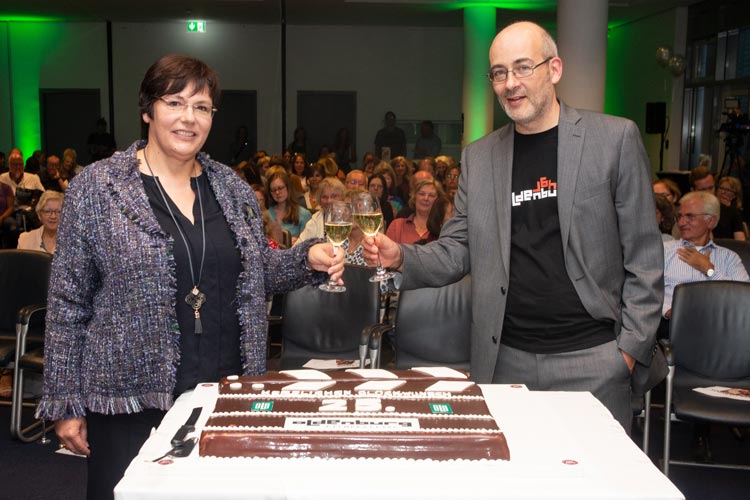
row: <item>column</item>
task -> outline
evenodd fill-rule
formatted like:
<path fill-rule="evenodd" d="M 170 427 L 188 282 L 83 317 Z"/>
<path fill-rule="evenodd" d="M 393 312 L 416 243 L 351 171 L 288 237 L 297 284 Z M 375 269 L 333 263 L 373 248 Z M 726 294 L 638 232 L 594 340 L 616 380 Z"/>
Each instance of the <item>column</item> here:
<path fill-rule="evenodd" d="M 608 0 L 558 0 L 557 15 L 557 34 L 556 38 L 559 54 L 563 61 L 563 76 L 557 87 L 558 96 L 567 104 L 574 107 L 602 112 L 604 108 L 606 77 Z"/>
<path fill-rule="evenodd" d="M 462 107 L 464 126 L 462 147 L 492 131 L 493 119 L 494 94 L 486 74 L 489 68 L 489 48 L 496 33 L 496 8 L 491 6 L 470 6 L 464 8 L 464 61 Z"/>

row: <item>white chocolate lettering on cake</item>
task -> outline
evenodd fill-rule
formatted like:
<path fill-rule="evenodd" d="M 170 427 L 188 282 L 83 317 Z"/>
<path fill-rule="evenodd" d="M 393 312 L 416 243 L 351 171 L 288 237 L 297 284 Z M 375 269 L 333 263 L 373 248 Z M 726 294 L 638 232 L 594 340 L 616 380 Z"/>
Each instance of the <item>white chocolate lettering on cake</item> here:
<path fill-rule="evenodd" d="M 322 404 L 317 411 L 324 412 L 341 412 L 343 413 L 347 411 L 347 401 L 344 399 L 322 399 Z"/>

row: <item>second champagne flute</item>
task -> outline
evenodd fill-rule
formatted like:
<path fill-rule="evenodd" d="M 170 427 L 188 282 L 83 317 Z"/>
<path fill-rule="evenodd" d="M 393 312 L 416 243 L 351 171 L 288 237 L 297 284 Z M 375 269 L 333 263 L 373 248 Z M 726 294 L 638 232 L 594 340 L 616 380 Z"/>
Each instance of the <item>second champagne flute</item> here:
<path fill-rule="evenodd" d="M 365 235 L 375 238 L 383 222 L 383 216 L 377 198 L 367 191 L 353 195 L 352 200 L 352 205 L 353 217 L 355 222 Z M 385 281 L 394 277 L 395 273 L 384 270 L 378 255 L 378 262 L 376 274 L 368 280 L 374 282 Z"/>
<path fill-rule="evenodd" d="M 350 204 L 340 201 L 331 201 L 326 206 L 323 213 L 324 219 L 324 228 L 327 239 L 331 242 L 334 247 L 334 255 L 347 239 L 352 229 L 352 209 Z M 342 292 L 346 291 L 345 286 L 339 285 L 331 279 L 327 283 L 319 285 L 319 289 L 330 292 Z"/>

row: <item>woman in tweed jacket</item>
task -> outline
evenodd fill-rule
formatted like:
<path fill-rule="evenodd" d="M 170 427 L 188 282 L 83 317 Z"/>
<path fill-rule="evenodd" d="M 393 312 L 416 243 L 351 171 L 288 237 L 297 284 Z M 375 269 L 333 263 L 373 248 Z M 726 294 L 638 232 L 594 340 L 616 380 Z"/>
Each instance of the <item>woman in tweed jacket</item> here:
<path fill-rule="evenodd" d="M 48 298 L 44 395 L 36 414 L 54 422 L 62 444 L 74 452 L 89 456 L 89 498 L 108 498 L 127 465 L 177 395 L 207 376 L 211 381 L 232 373 L 260 374 L 265 370 L 266 348 L 265 300 L 267 295 L 291 290 L 307 283 L 324 281 L 328 272 L 338 281 L 343 271 L 342 255 L 334 256 L 330 245 L 315 239 L 282 252 L 270 249 L 262 229 L 262 216 L 254 192 L 232 170 L 199 153 L 210 131 L 214 107 L 220 95 L 215 73 L 202 62 L 185 56 L 164 56 L 149 69 L 142 83 L 139 102 L 143 120 L 149 125 L 148 138 L 86 168 L 70 185 L 63 209 Z M 192 308 L 197 293 L 205 294 L 204 304 Z"/>

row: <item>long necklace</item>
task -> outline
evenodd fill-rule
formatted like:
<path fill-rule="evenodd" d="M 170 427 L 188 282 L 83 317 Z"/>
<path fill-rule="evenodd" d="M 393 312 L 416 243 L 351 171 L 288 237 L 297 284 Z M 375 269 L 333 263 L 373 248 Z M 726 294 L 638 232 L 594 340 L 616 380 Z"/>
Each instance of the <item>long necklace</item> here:
<path fill-rule="evenodd" d="M 189 293 L 185 296 L 185 302 L 194 310 L 195 326 L 194 334 L 203 334 L 202 324 L 199 310 L 206 301 L 206 295 L 199 288 L 204 264 L 206 247 L 205 226 L 204 214 L 201 195 L 200 186 L 197 186 L 197 191 L 201 217 L 202 239 L 202 250 L 200 266 L 196 280 L 195 272 L 193 265 L 191 248 L 168 202 L 164 191 L 158 178 L 154 173 L 147 158 L 146 148 L 144 148 L 144 157 L 146 165 L 155 181 L 156 185 L 172 219 L 184 243 L 187 253 L 193 286 Z M 199 179 L 196 178 L 196 185 Z"/>

